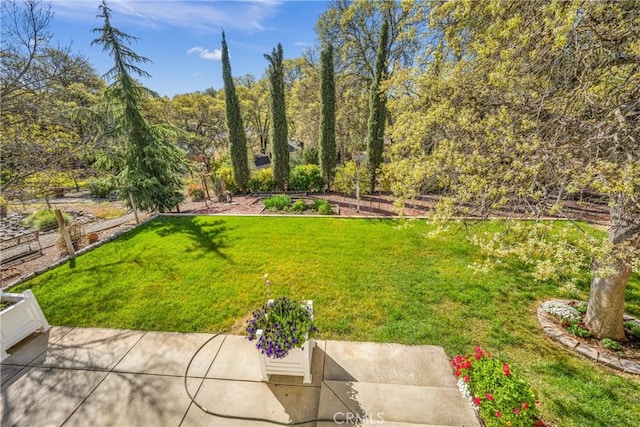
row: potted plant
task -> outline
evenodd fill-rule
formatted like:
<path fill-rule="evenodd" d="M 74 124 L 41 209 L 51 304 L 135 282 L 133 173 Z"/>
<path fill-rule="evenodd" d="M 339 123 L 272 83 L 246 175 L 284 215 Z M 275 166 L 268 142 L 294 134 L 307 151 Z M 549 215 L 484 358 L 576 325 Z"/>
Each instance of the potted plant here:
<path fill-rule="evenodd" d="M 26 290 L 20 294 L 2 292 L 0 299 L 0 315 L 1 343 L 0 354 L 1 360 L 6 359 L 9 355 L 6 350 L 13 346 L 39 329 L 43 332 L 49 331 L 50 327 L 34 295 L 31 290 Z"/>
<path fill-rule="evenodd" d="M 313 336 L 317 331 L 313 318 L 313 301 L 299 302 L 282 297 L 276 300 L 270 299 L 260 308 L 254 311 L 246 326 L 246 338 L 251 341 L 256 341 L 256 347 L 259 351 L 261 370 L 261 377 L 262 381 L 268 381 L 270 375 L 282 375 L 303 376 L 303 383 L 311 383 L 312 379 L 311 370 L 312 351 L 315 344 Z M 266 280 L 267 288 L 271 282 Z"/>

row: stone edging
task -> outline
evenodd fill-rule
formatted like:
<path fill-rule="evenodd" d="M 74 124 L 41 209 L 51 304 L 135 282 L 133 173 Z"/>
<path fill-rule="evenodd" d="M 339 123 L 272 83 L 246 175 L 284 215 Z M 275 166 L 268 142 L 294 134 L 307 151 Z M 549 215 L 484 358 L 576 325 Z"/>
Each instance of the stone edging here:
<path fill-rule="evenodd" d="M 618 370 L 631 374 L 640 375 L 640 364 L 633 360 L 613 356 L 607 353 L 600 353 L 596 348 L 580 342 L 560 327 L 546 318 L 547 314 L 542 308 L 541 304 L 537 310 L 537 317 L 540 325 L 546 334 L 564 346 L 572 350 L 596 361 L 597 362 Z M 625 315 L 624 320 L 631 320 L 640 323 L 638 320 L 631 316 Z M 566 300 L 551 300 L 559 302 L 566 303 Z"/>
<path fill-rule="evenodd" d="M 74 258 L 88 252 L 114 240 L 119 237 L 137 228 L 158 217 L 158 215 L 153 215 L 127 229 L 118 231 L 102 239 L 75 252 Z M 69 256 L 66 256 L 47 266 L 21 277 L 15 282 L 2 291 L 8 291 L 13 287 L 44 273 L 63 264 L 73 258 Z"/>

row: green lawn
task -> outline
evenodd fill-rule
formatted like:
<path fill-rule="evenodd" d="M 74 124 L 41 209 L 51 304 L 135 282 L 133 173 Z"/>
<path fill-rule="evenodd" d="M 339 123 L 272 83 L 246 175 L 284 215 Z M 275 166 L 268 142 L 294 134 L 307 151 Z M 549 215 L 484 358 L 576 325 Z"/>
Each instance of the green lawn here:
<path fill-rule="evenodd" d="M 319 338 L 442 345 L 449 356 L 470 352 L 476 343 L 506 359 L 538 389 L 544 421 L 560 425 L 632 425 L 640 419 L 640 380 L 605 368 L 562 349 L 540 331 L 535 316 L 536 306 L 547 298 L 557 296 L 557 287 L 549 283 L 534 283 L 526 269 L 512 264 L 486 275 L 473 275 L 468 265 L 483 258 L 480 252 L 466 242 L 464 233 L 452 231 L 437 237 L 425 238 L 431 226 L 423 221 L 406 222 L 389 220 L 288 217 L 163 217 L 143 226 L 106 245 L 77 258 L 74 265 L 68 263 L 11 290 L 32 287 L 51 325 L 124 328 L 188 332 L 239 331 L 246 316 L 266 299 L 263 275 L 268 272 L 273 283 L 272 298 L 284 294 L 296 299 L 314 299 Z M 627 312 L 640 316 L 640 280 L 636 274 L 627 290 Z"/>

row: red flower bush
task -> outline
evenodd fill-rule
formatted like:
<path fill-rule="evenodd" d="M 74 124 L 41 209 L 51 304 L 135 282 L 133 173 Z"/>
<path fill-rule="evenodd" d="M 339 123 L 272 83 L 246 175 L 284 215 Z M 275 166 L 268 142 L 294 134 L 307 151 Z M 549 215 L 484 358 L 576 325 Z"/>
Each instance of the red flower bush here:
<path fill-rule="evenodd" d="M 451 362 L 456 376 L 459 380 L 459 387 L 468 389 L 468 397 L 477 408 L 487 427 L 510 425 L 514 427 L 522 426 L 545 425 L 538 418 L 538 412 L 535 404 L 536 400 L 535 392 L 526 381 L 511 371 L 509 364 L 492 357 L 491 353 L 475 345 L 473 355 L 457 355 Z M 466 390 L 462 392 L 466 394 Z"/>

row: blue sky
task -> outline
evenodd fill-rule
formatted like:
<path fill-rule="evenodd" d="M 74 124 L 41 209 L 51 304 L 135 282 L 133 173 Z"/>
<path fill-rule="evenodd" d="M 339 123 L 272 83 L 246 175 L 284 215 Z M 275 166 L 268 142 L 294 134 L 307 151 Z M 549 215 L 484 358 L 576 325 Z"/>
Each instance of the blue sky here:
<path fill-rule="evenodd" d="M 320 16 L 327 8 L 327 1 L 290 1 L 261 0 L 253 1 L 225 1 L 159 0 L 152 1 L 128 0 L 107 0 L 113 14 L 111 22 L 113 26 L 140 39 L 131 46 L 135 52 L 152 60 L 154 64 L 146 64 L 142 67 L 152 75 L 152 79 L 143 81 L 146 86 L 164 96 L 203 90 L 210 87 L 223 88 L 220 55 L 221 32 L 224 28 L 229 48 L 233 76 L 252 74 L 260 78 L 268 65 L 262 54 L 271 52 L 278 42 L 282 42 L 285 58 L 294 58 L 316 43 L 315 26 Z M 84 54 L 100 75 L 113 65 L 112 59 L 98 45 L 90 46 L 95 36 L 91 30 L 102 25 L 102 21 L 96 17 L 100 0 L 51 0 L 51 7 L 55 15 L 51 27 L 54 37 L 53 44 L 70 45 L 73 51 Z"/>

